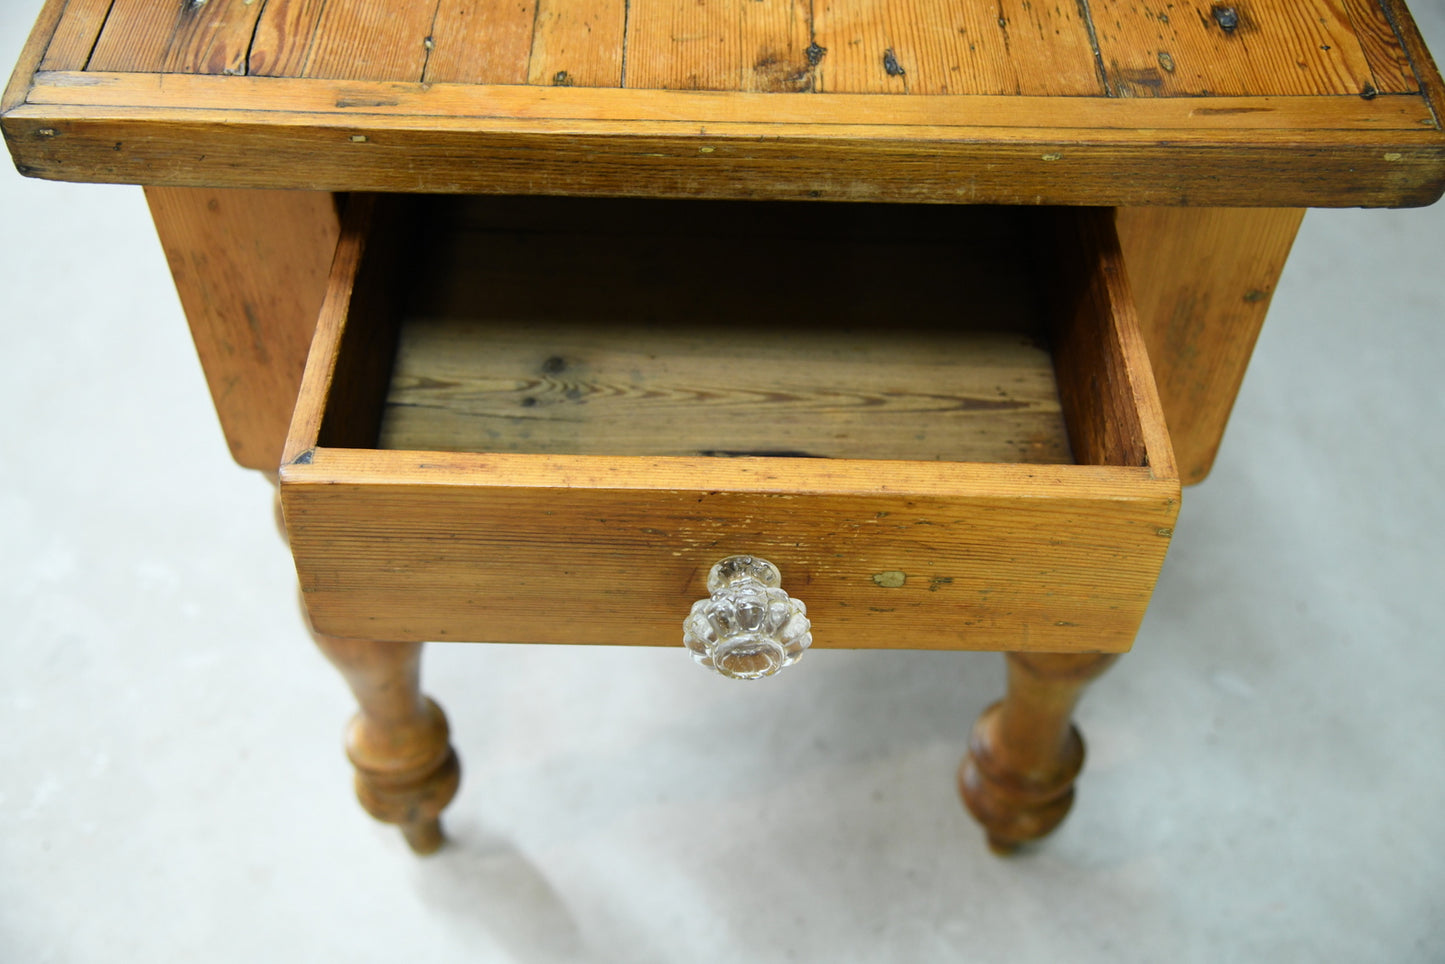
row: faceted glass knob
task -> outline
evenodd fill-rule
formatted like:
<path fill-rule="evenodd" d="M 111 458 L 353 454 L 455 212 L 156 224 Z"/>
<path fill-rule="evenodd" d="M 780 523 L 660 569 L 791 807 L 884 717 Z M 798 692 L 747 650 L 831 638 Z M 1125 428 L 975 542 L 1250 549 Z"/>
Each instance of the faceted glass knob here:
<path fill-rule="evenodd" d="M 725 558 L 712 567 L 708 579 L 710 598 L 696 601 L 684 623 L 684 642 L 696 662 L 725 676 L 737 679 L 755 679 L 769 676 L 796 662 L 813 642 L 804 604 L 780 589 L 781 574 L 773 564 L 758 557 L 744 555 Z"/>

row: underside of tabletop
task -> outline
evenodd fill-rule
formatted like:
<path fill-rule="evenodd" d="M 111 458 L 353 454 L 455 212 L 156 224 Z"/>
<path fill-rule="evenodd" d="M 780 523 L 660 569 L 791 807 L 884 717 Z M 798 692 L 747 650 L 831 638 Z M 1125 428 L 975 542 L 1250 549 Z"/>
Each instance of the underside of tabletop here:
<path fill-rule="evenodd" d="M 3 98 L 3 130 L 16 164 L 25 174 L 65 180 L 244 187 L 1018 203 L 1329 206 L 1405 206 L 1432 203 L 1445 188 L 1445 156 L 1440 77 L 1406 9 L 1392 0 L 1076 0 L 353 0 L 49 0 Z"/>

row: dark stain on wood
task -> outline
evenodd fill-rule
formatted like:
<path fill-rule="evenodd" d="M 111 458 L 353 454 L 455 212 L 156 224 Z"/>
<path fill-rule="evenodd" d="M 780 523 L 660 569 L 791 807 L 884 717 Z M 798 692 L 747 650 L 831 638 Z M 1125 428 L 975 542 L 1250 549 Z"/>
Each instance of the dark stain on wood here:
<path fill-rule="evenodd" d="M 1156 94 L 1164 87 L 1164 77 L 1158 69 L 1150 67 L 1142 68 L 1122 68 L 1116 65 L 1114 76 L 1121 95 L 1130 96 L 1143 93 L 1147 96 Z"/>
<path fill-rule="evenodd" d="M 799 64 L 776 51 L 764 51 L 754 65 L 754 89 L 769 92 L 811 92 L 813 88 L 812 66 Z"/>
<path fill-rule="evenodd" d="M 735 458 L 753 457 L 764 458 L 825 458 L 825 456 L 798 450 L 779 449 L 735 450 L 712 449 L 708 450 L 700 450 L 698 454 L 706 457 Z"/>
<path fill-rule="evenodd" d="M 1211 16 L 1215 23 L 1228 35 L 1234 34 L 1241 24 L 1241 19 L 1237 8 L 1231 5 L 1217 4 L 1211 7 Z"/>

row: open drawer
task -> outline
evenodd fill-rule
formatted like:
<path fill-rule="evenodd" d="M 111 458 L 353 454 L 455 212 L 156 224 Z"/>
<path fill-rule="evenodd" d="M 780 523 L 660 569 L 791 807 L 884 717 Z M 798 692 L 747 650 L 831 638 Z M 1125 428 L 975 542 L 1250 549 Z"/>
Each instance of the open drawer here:
<path fill-rule="evenodd" d="M 353 197 L 280 470 L 283 512 L 313 625 L 328 635 L 388 639 L 679 645 L 683 622 L 715 562 L 737 553 L 764 556 L 781 570 L 784 590 L 807 603 L 816 646 L 1118 652 L 1129 648 L 1161 567 L 1178 508 L 1179 484 L 1108 210 L 510 198 Z"/>

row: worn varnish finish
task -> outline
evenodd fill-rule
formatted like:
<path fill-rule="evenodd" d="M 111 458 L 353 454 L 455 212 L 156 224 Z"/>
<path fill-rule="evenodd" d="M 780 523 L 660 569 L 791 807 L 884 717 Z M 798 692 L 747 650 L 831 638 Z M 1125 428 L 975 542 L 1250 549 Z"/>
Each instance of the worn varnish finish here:
<path fill-rule="evenodd" d="M 449 742 L 449 726 L 439 705 L 420 694 L 421 643 L 338 638 L 312 633 L 317 646 L 343 676 L 357 700 L 359 711 L 346 729 L 346 752 L 355 769 L 355 792 L 364 809 L 376 819 L 399 826 L 412 849 L 421 854 L 433 853 L 444 843 L 439 814 L 457 793 L 460 779 L 459 760 Z"/>
<path fill-rule="evenodd" d="M 1184 484 L 1202 481 L 1211 467 L 1256 340 L 1304 212 L 1299 209 L 1128 208 L 1117 211 L 1116 225 L 1167 423 Z"/>
<path fill-rule="evenodd" d="M 337 210 L 331 195 L 301 192 L 217 190 L 152 187 L 145 194 L 174 279 L 231 453 L 242 466 L 272 472 L 278 463 L 339 232 Z"/>
<path fill-rule="evenodd" d="M 1358 32 L 1376 27 L 1375 22 L 1355 25 L 1340 0 L 1291 0 L 1287 3 L 1229 2 L 1193 5 L 1141 0 L 1090 0 L 1101 56 L 1112 92 L 1120 96 L 1315 94 L 1358 94 L 1379 92 Z"/>
<path fill-rule="evenodd" d="M 965 4 L 921 2 L 917 0 L 836 0 L 814 4 L 813 38 L 818 47 L 815 90 L 831 92 L 933 94 L 1102 95 L 1104 91 L 1081 6 L 1071 3 L 1036 3 L 1023 0 Z"/>
<path fill-rule="evenodd" d="M 320 630 L 337 635 L 388 638 L 676 645 L 679 616 L 703 591 L 708 566 L 726 554 L 756 551 L 784 568 L 811 609 L 819 645 L 1121 651 L 1130 646 L 1171 534 L 1179 491 L 1138 335 L 1113 331 L 1135 325 L 1117 272 L 1101 286 L 1090 283 L 1097 259 L 1118 260 L 1109 247 L 1076 255 L 1085 284 L 1068 287 L 1059 325 L 1091 329 L 1102 350 L 1136 354 L 1104 370 L 1107 400 L 1073 392 L 1059 400 L 1070 419 L 1107 418 L 1100 406 L 1131 405 L 1138 415 L 1119 421 L 1128 441 L 1079 453 L 1080 466 L 799 458 L 651 457 L 379 450 L 364 440 L 378 429 L 357 401 L 331 407 L 336 393 L 364 393 L 365 383 L 346 358 L 374 359 L 376 350 L 356 351 L 357 338 L 380 346 L 386 314 L 368 307 L 388 294 L 355 290 L 391 274 L 360 220 L 343 237 L 288 444 L 281 480 L 288 527 L 311 614 Z M 903 587 L 884 586 L 874 576 L 897 571 L 909 574 Z M 552 605 L 561 579 L 572 605 L 563 613 Z M 1090 231 L 1108 226 L 1106 216 L 1092 215 Z M 384 396 L 385 381 L 375 380 L 372 398 Z M 1080 438 L 1113 437 L 1098 429 Z"/>
<path fill-rule="evenodd" d="M 39 64 L 39 70 L 83 70 L 87 65 L 113 0 L 61 0 L 53 5 L 60 10 L 54 32 Z M 43 24 L 51 5 L 47 3 L 47 13 L 42 15 Z"/>
<path fill-rule="evenodd" d="M 1431 202 L 1445 187 L 1445 136 L 1439 127 L 1439 79 L 1406 13 L 1370 0 L 1272 0 L 1236 5 L 1095 0 L 1090 4 L 1003 3 L 989 8 L 892 0 L 763 0 L 740 5 L 659 0 L 521 3 L 516 0 L 322 3 L 317 0 L 216 1 L 202 4 L 77 1 L 39 25 L 36 46 L 55 50 L 22 71 L 3 123 L 11 150 L 25 173 L 62 179 L 339 190 L 609 194 L 700 196 L 1116 205 L 1411 205 Z"/>
<path fill-rule="evenodd" d="M 537 0 L 537 10 L 526 82 L 534 85 L 568 87 L 621 87 L 623 80 L 623 51 L 628 8 L 626 0 L 594 0 L 586 4 L 578 4 L 570 0 Z"/>
<path fill-rule="evenodd" d="M 264 5 L 253 0 L 209 0 L 205 3 L 165 4 L 147 0 L 115 0 L 87 66 L 96 71 L 115 71 L 233 75 L 245 73 L 256 21 Z"/>
<path fill-rule="evenodd" d="M 1049 834 L 1066 817 L 1074 798 L 1074 782 L 1084 763 L 1084 741 L 1070 719 L 1086 685 L 1110 667 L 1118 657 L 1104 654 L 1033 654 L 1016 652 L 1008 654 L 1008 688 L 1004 700 L 986 709 L 974 726 L 967 754 L 958 773 L 958 787 L 967 807 L 984 827 L 991 849 L 1002 855 Z"/>

